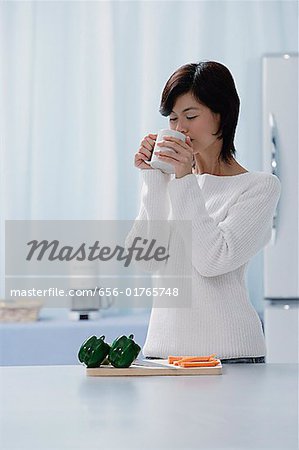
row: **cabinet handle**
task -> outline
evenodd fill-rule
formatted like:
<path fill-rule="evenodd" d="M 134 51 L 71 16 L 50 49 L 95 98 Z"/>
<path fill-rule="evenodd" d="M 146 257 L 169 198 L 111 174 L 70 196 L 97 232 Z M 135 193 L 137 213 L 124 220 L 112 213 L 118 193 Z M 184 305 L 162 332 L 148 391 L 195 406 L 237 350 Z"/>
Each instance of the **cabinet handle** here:
<path fill-rule="evenodd" d="M 271 147 L 271 173 L 279 178 L 279 157 L 278 138 L 278 134 L 276 122 L 275 118 L 273 113 L 270 113 L 269 116 L 270 135 Z M 271 240 L 271 244 L 274 245 L 276 240 L 277 229 L 278 219 L 278 204 L 274 214 L 272 225 Z"/>

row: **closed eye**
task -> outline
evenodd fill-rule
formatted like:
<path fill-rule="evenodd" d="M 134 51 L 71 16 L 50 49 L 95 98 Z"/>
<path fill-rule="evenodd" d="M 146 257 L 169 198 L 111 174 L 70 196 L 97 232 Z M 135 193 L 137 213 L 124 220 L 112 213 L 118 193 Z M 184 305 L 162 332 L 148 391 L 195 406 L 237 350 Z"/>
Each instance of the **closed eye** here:
<path fill-rule="evenodd" d="M 187 120 L 192 120 L 196 118 L 197 117 L 199 116 L 193 116 L 191 117 L 186 117 Z M 169 120 L 172 122 L 177 120 L 177 118 L 170 118 Z"/>

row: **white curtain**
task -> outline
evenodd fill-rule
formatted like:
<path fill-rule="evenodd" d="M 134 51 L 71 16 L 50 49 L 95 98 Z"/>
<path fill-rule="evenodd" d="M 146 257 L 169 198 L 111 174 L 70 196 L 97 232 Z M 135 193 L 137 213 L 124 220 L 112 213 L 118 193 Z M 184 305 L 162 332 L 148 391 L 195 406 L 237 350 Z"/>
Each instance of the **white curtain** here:
<path fill-rule="evenodd" d="M 0 6 L 0 57 L 1 207 L 1 295 L 4 295 L 4 219 L 132 219 L 138 211 L 140 181 L 138 171 L 133 166 L 133 156 L 143 135 L 167 126 L 167 120 L 159 115 L 158 108 L 162 88 L 171 73 L 180 65 L 205 59 L 220 61 L 230 68 L 234 76 L 241 99 L 241 113 L 236 142 L 238 161 L 250 170 L 262 170 L 261 101 L 261 56 L 266 53 L 298 52 L 298 6 L 297 1 L 155 1 L 45 2 L 2 2 Z M 260 254 L 250 269 L 248 278 L 251 298 L 257 309 L 261 309 L 262 287 L 262 259 Z"/>
<path fill-rule="evenodd" d="M 115 216 L 116 186 L 109 169 L 116 166 L 114 130 L 114 76 L 115 70 L 112 51 L 113 39 L 111 4 L 104 3 L 90 11 L 85 3 L 29 3 L 2 4 L 1 53 L 1 77 L 2 111 L 4 151 L 4 204 L 5 218 L 24 219 L 100 219 Z M 109 186 L 109 195 L 103 195 Z"/>

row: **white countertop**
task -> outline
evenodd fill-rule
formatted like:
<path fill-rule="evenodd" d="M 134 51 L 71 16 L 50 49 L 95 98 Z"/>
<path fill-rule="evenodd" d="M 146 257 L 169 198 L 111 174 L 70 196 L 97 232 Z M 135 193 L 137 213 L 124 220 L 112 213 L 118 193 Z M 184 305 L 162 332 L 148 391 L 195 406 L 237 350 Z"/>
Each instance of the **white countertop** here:
<path fill-rule="evenodd" d="M 233 364 L 223 366 L 223 374 L 210 376 L 96 378 L 86 376 L 84 366 L 0 367 L 0 389 L 1 401 L 0 424 L 0 445 L 3 450 L 22 450 L 115 449 L 120 450 L 127 449 L 150 450 L 175 449 L 276 449 L 285 450 L 298 448 L 298 364 Z"/>

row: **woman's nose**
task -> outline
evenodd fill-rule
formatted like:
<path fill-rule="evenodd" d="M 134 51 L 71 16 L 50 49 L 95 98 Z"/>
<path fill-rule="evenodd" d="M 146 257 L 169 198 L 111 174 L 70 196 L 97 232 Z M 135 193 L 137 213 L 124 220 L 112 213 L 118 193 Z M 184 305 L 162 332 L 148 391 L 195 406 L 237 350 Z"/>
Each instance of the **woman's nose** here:
<path fill-rule="evenodd" d="M 176 127 L 176 131 L 178 131 L 182 133 L 187 133 L 187 128 L 182 122 L 178 121 L 177 122 Z"/>

